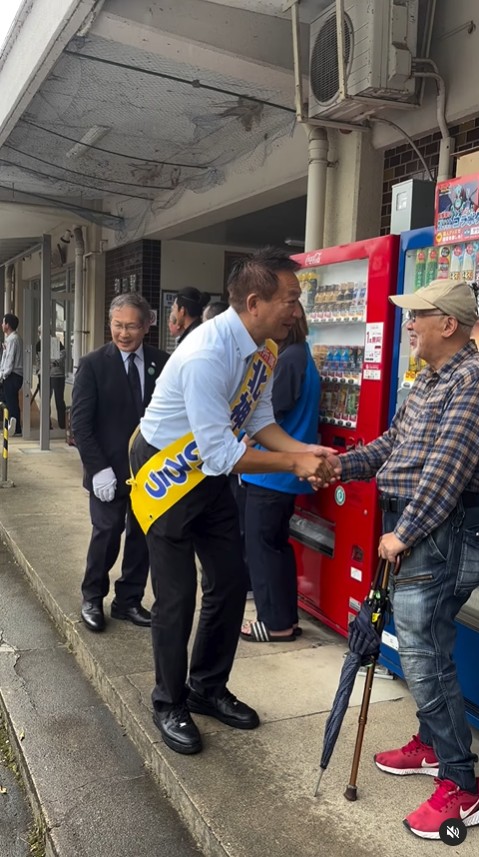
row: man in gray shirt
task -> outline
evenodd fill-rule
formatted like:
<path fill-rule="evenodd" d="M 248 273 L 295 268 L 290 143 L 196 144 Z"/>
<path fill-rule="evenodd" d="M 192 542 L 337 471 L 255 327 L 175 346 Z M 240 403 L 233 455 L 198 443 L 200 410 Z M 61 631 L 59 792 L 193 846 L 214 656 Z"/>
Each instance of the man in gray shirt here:
<path fill-rule="evenodd" d="M 0 364 L 0 381 L 3 385 L 3 396 L 9 413 L 9 417 L 15 420 L 15 435 L 22 435 L 19 402 L 19 392 L 23 383 L 23 343 L 17 332 L 19 321 L 18 317 L 10 312 L 3 317 L 2 326 L 4 337 L 3 349 Z"/>

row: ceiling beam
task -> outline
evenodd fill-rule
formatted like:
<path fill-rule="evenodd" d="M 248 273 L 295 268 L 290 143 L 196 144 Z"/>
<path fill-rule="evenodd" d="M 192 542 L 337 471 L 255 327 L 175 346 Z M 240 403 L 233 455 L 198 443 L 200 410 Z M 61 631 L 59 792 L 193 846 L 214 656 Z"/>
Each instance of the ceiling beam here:
<path fill-rule="evenodd" d="M 92 30 L 92 34 L 108 41 L 132 48 L 136 51 L 141 50 L 156 54 L 163 59 L 190 65 L 196 69 L 199 76 L 201 72 L 219 75 L 224 79 L 236 79 L 253 86 L 275 91 L 284 101 L 285 106 L 292 105 L 294 93 L 294 82 L 291 70 L 254 61 L 250 59 L 230 54 L 226 49 L 221 50 L 169 32 L 161 31 L 153 27 L 136 23 L 134 25 L 131 20 L 104 12 L 97 20 Z"/>

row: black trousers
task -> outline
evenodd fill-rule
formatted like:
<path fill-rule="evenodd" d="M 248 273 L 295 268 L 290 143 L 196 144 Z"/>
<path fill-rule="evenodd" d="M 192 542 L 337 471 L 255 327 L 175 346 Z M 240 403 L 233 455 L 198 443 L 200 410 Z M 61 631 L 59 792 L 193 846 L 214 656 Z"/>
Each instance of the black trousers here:
<path fill-rule="evenodd" d="M 289 543 L 289 522 L 294 510 L 295 495 L 260 487 L 247 482 L 246 487 L 245 532 L 249 571 L 253 589 L 258 619 L 263 622 L 270 631 L 286 630 L 298 622 L 296 565 L 293 549 Z"/>
<path fill-rule="evenodd" d="M 4 379 L 3 384 L 3 390 L 5 402 L 9 412 L 9 418 L 14 417 L 16 420 L 16 434 L 21 434 L 21 420 L 19 404 L 19 393 L 23 384 L 23 377 L 13 372 Z"/>
<path fill-rule="evenodd" d="M 65 385 L 65 376 L 50 376 L 50 399 L 54 395 L 56 411 L 57 411 L 58 425 L 59 429 L 65 429 L 66 425 L 66 405 L 64 397 Z M 38 389 L 40 392 L 40 378 L 38 375 Z"/>
<path fill-rule="evenodd" d="M 152 696 L 155 708 L 166 708 L 184 701 L 187 693 L 188 660 L 187 649 L 193 623 L 197 585 L 196 552 L 203 568 L 202 581 L 203 594 L 199 621 L 190 661 L 189 683 L 192 688 L 207 695 L 217 695 L 225 689 L 232 666 L 240 633 L 246 594 L 246 577 L 242 554 L 237 508 L 230 490 L 227 477 L 207 477 L 197 486 L 153 523 L 147 535 L 155 601 L 152 611 L 152 631 L 156 684 Z M 134 474 L 156 450 L 139 435 L 134 442 L 131 457 Z"/>
<path fill-rule="evenodd" d="M 57 411 L 58 425 L 60 429 L 65 429 L 66 422 L 65 421 L 66 406 L 64 397 L 65 385 L 65 376 L 52 376 L 50 379 L 50 399 L 52 395 L 54 395 L 56 411 Z"/>
<path fill-rule="evenodd" d="M 143 596 L 148 575 L 149 565 L 148 549 L 145 537 L 132 512 L 129 496 L 116 497 L 110 503 L 102 502 L 91 492 L 90 497 L 90 513 L 93 530 L 87 555 L 86 570 L 82 586 L 82 593 L 85 600 L 103 599 L 109 592 L 109 572 L 118 558 L 122 533 L 126 528 L 121 577 L 115 582 L 115 600 L 119 606 L 138 606 Z"/>
<path fill-rule="evenodd" d="M 228 482 L 232 493 L 238 508 L 239 523 L 242 546 L 242 553 L 247 576 L 247 591 L 251 590 L 252 586 L 249 574 L 245 540 L 245 516 L 246 494 L 246 485 L 240 481 L 238 475 L 234 474 L 230 474 L 228 478 Z"/>

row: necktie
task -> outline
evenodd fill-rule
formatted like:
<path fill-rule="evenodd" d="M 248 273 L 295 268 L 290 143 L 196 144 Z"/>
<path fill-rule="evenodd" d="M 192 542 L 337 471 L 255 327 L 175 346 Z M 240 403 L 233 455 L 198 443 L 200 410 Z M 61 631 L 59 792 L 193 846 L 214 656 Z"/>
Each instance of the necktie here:
<path fill-rule="evenodd" d="M 143 400 L 141 388 L 141 384 L 139 372 L 135 361 L 136 355 L 135 353 L 130 353 L 128 357 L 128 377 L 138 415 L 140 418 L 143 414 Z"/>

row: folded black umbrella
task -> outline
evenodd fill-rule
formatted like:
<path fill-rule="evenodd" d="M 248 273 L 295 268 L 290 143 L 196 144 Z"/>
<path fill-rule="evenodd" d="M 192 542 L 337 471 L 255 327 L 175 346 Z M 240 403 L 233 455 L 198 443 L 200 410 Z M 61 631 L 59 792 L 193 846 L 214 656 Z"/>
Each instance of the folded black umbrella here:
<path fill-rule="evenodd" d="M 363 603 L 359 613 L 349 625 L 348 642 L 349 650 L 342 668 L 337 690 L 325 728 L 319 775 L 315 794 L 317 795 L 322 776 L 328 765 L 334 749 L 349 702 L 359 668 L 364 665 L 370 667 L 368 678 L 368 702 L 376 660 L 379 656 L 381 636 L 389 606 L 388 592 L 389 570 L 389 563 L 380 561 L 369 595 Z M 360 714 L 364 714 L 362 705 Z"/>
<path fill-rule="evenodd" d="M 377 602 L 372 602 L 368 599 L 363 602 L 359 613 L 349 625 L 348 642 L 349 651 L 361 657 L 361 664 L 365 666 L 372 657 L 378 658 L 380 649 L 380 637 L 378 633 L 377 620 L 377 610 L 378 606 Z"/>

